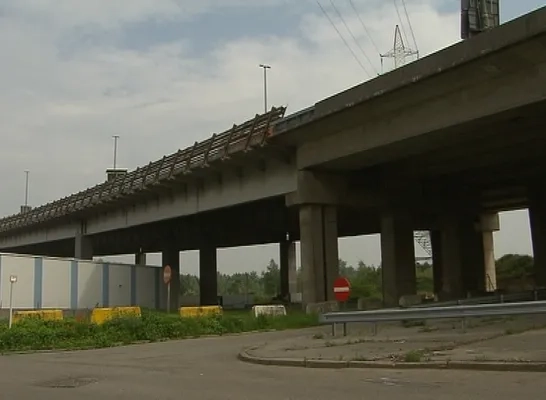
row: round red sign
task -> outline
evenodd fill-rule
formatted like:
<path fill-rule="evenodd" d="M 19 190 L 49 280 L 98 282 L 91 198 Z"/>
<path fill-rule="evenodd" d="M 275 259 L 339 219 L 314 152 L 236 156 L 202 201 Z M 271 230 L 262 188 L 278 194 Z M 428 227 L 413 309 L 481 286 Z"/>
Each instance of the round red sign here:
<path fill-rule="evenodd" d="M 164 268 L 163 273 L 163 279 L 165 284 L 167 284 L 171 281 L 172 273 L 171 267 L 168 265 L 167 264 Z"/>
<path fill-rule="evenodd" d="M 348 279 L 344 277 L 340 277 L 335 280 L 334 285 L 334 294 L 337 301 L 341 302 L 345 302 L 349 299 L 350 293 L 350 283 Z"/>

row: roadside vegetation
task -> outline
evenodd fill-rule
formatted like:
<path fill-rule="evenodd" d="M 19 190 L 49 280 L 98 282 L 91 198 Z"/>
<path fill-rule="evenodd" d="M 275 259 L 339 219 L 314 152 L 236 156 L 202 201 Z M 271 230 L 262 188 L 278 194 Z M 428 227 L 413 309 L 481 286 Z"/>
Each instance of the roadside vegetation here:
<path fill-rule="evenodd" d="M 270 260 L 263 272 L 258 272 L 227 274 L 218 274 L 218 287 L 220 295 L 239 295 L 252 294 L 256 303 L 270 303 L 280 292 L 280 268 L 274 260 Z M 361 261 L 355 267 L 344 260 L 340 259 L 339 264 L 340 275 L 348 278 L 351 283 L 351 300 L 354 304 L 358 299 L 364 299 L 372 305 L 380 306 L 382 301 L 382 275 L 381 266 L 368 265 Z M 507 291 L 518 291 L 531 289 L 533 285 L 533 259 L 530 255 L 508 254 L 496 260 L 498 288 Z M 416 263 L 416 276 L 417 292 L 421 294 L 434 292 L 433 273 L 432 264 L 427 262 Z M 181 295 L 188 296 L 195 296 L 199 294 L 199 277 L 192 275 L 186 274 L 181 276 Z M 297 291 L 301 292 L 303 288 L 303 282 L 301 268 L 297 272 Z"/>
<path fill-rule="evenodd" d="M 192 318 L 181 318 L 177 315 L 143 311 L 141 318 L 130 317 L 114 319 L 100 325 L 74 319 L 67 319 L 59 321 L 47 321 L 31 318 L 25 319 L 15 324 L 9 330 L 6 321 L 0 322 L 0 353 L 19 351 L 61 349 L 71 350 L 110 347 L 134 343 L 193 338 L 210 335 L 221 335 L 253 331 L 279 330 L 310 327 L 317 325 L 317 316 L 294 311 L 286 316 L 271 317 L 267 316 L 254 317 L 249 313 L 225 313 L 224 315 Z"/>

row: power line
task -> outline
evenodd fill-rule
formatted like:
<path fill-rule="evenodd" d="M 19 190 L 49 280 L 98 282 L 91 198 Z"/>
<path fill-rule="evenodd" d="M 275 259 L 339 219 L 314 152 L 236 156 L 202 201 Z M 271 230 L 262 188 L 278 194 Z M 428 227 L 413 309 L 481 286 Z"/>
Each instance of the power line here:
<path fill-rule="evenodd" d="M 350 35 L 353 39 L 353 40 L 364 56 L 376 74 L 379 75 L 378 71 L 377 70 L 364 50 L 360 45 L 358 41 L 354 35 L 340 12 L 333 1 L 334 0 L 330 0 L 330 2 L 332 6 L 337 14 Z"/>
<path fill-rule="evenodd" d="M 379 49 L 368 30 L 356 8 L 352 0 L 348 0 L 352 8 L 360 22 L 364 30 L 370 41 L 374 47 L 377 53 L 381 53 Z"/>
<path fill-rule="evenodd" d="M 409 41 L 405 31 L 403 21 L 400 14 L 398 6 L 396 0 L 393 0 L 394 7 L 395 7 L 398 18 L 400 23 L 400 27 L 406 43 L 409 43 Z"/>
<path fill-rule="evenodd" d="M 371 76 L 369 72 L 356 55 L 355 53 L 343 36 L 330 17 L 319 1 L 320 0 L 316 0 L 316 2 L 328 20 L 335 30 L 355 59 L 360 66 L 366 73 L 369 77 Z"/>
<path fill-rule="evenodd" d="M 408 22 L 409 26 L 410 32 L 412 36 L 415 47 L 415 49 L 417 53 L 417 58 L 419 58 L 419 51 L 418 46 L 412 26 L 407 9 L 405 0 L 402 0 L 403 7 L 405 12 L 406 18 Z"/>

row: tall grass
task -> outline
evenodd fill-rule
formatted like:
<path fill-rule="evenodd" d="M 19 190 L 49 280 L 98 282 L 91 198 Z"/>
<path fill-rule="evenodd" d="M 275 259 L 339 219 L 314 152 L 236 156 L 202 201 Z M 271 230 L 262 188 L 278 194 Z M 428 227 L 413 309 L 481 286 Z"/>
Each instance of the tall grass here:
<path fill-rule="evenodd" d="M 250 331 L 294 329 L 313 326 L 317 324 L 317 317 L 313 315 L 306 315 L 302 313 L 292 313 L 286 316 L 273 317 L 261 316 L 255 318 L 248 314 L 227 314 L 216 316 L 189 318 L 181 318 L 177 315 L 152 312 L 143 312 L 141 318 L 124 317 L 111 320 L 101 325 L 92 324 L 86 321 L 78 321 L 74 319 L 67 319 L 60 321 L 45 321 L 38 319 L 25 319 L 15 324 L 9 330 L 6 323 L 0 323 L 0 352 L 54 349 L 76 349 L 108 347 L 145 341 L 154 341 L 191 338 L 207 335 L 220 335 Z"/>

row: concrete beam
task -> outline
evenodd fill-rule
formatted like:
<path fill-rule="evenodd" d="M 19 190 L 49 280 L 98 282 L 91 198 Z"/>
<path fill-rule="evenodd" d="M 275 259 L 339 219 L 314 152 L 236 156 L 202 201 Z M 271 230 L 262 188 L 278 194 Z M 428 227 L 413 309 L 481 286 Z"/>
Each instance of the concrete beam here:
<path fill-rule="evenodd" d="M 296 190 L 286 195 L 287 206 L 311 204 L 336 205 L 340 203 L 341 199 L 345 198 L 348 193 L 348 183 L 347 178 L 340 174 L 334 174 L 312 171 L 297 171 L 297 185 Z"/>
<path fill-rule="evenodd" d="M 0 237 L 0 249 L 17 248 L 23 247 L 35 244 L 53 242 L 63 240 L 74 240 L 74 233 L 81 229 L 80 223 L 72 221 L 56 225 L 40 226 L 35 227 L 31 230 L 24 230 L 11 233 L 3 233 Z"/>
<path fill-rule="evenodd" d="M 306 170 L 297 172 L 297 190 L 287 194 L 285 197 L 287 207 L 297 206 L 307 204 L 335 205 L 340 205 L 358 208 L 373 207 L 382 203 L 384 196 L 378 190 L 357 188 L 350 186 L 350 177 L 346 174 L 336 173 L 336 174 L 319 171 L 313 171 Z"/>
<path fill-rule="evenodd" d="M 246 170 L 242 176 L 233 172 L 224 174 L 221 182 L 213 178 L 203 180 L 201 185 L 188 185 L 187 191 L 181 192 L 174 192 L 172 196 L 144 199 L 139 203 L 113 209 L 108 213 L 92 216 L 87 219 L 87 230 L 88 234 L 94 234 L 146 224 L 211 211 L 277 196 L 282 196 L 296 190 L 297 184 L 295 166 L 267 159 L 265 172 L 253 169 Z"/>

